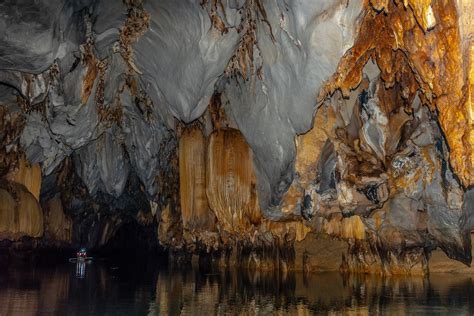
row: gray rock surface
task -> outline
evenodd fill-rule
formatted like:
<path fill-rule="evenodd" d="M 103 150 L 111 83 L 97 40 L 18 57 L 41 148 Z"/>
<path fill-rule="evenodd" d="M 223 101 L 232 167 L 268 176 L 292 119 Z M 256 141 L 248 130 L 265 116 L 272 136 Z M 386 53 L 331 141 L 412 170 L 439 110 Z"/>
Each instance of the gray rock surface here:
<path fill-rule="evenodd" d="M 258 178 L 260 199 L 263 209 L 277 205 L 292 176 L 292 164 L 295 154 L 294 135 L 309 130 L 316 104 L 316 96 L 321 86 L 334 71 L 341 56 L 351 45 L 362 5 L 360 1 L 325 1 L 317 3 L 294 1 L 289 4 L 279 1 L 264 3 L 265 17 L 260 11 L 253 17 L 256 21 L 254 58 L 246 81 L 241 77 L 230 78 L 226 70 L 233 55 L 240 49 L 244 34 L 240 31 L 249 20 L 244 14 L 248 3 L 241 1 L 223 1 L 224 11 L 218 10 L 227 28 L 225 33 L 211 24 L 212 4 L 199 5 L 197 1 L 145 1 L 142 9 L 149 14 L 149 29 L 132 46 L 134 63 L 140 73 L 136 75 L 140 89 L 152 102 L 153 123 L 147 124 L 134 106 L 135 97 L 124 88 L 128 66 L 116 50 L 129 8 L 119 1 L 62 1 L 5 5 L 1 21 L 10 27 L 4 31 L 0 68 L 0 80 L 16 88 L 32 103 L 45 102 L 46 116 L 41 119 L 37 114 L 28 114 L 28 125 L 20 140 L 30 160 L 43 163 L 43 170 L 48 175 L 64 157 L 97 141 L 109 129 L 98 115 L 97 92 L 101 88 L 104 96 L 104 108 L 113 107 L 119 99 L 123 107 L 123 132 L 127 149 L 134 148 L 129 156 L 131 164 L 151 193 L 155 191 L 150 175 L 156 164 L 157 147 L 167 128 L 174 128 L 174 118 L 189 123 L 202 115 L 216 89 L 221 89 L 229 102 L 227 110 L 253 148 Z M 93 81 L 90 96 L 84 105 L 81 92 L 89 74 L 89 68 L 83 48 L 78 47 L 88 39 L 92 40 L 92 53 L 107 64 L 102 84 L 98 75 Z M 45 72 L 35 77 L 33 87 L 26 91 L 24 73 L 36 73 Z M 99 173 L 95 172 L 88 177 L 91 191 L 95 191 Z M 54 79 L 49 70 L 55 58 L 59 74 Z M 27 47 L 18 40 L 19 34 L 29 39 Z M 114 171 L 126 177 L 126 169 Z M 40 13 L 37 18 L 30 16 L 35 10 Z M 121 193 L 110 188 L 108 192 L 115 195 Z M 223 80 L 227 82 L 224 86 L 215 87 Z M 258 78 L 256 70 L 259 66 L 261 73 Z"/>

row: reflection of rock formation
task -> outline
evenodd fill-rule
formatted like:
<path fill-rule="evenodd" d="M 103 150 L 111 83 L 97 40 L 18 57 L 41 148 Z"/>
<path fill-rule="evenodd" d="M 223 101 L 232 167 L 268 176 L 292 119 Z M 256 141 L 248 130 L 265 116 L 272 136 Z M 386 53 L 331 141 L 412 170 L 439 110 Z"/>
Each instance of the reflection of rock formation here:
<path fill-rule="evenodd" d="M 385 277 L 361 274 L 345 276 L 335 273 L 308 274 L 292 273 L 283 278 L 277 274 L 254 271 L 222 271 L 209 275 L 204 275 L 195 270 L 179 271 L 160 271 L 156 283 L 156 293 L 155 302 L 151 303 L 150 310 L 156 313 L 169 314 L 194 314 L 198 313 L 219 314 L 281 314 L 315 314 L 332 312 L 345 314 L 402 313 L 410 313 L 420 307 L 420 311 L 443 309 L 453 301 L 457 302 L 455 307 L 463 310 L 469 308 L 470 294 L 464 293 L 471 285 L 472 278 L 460 275 L 453 277 L 446 275 L 434 275 L 427 278 L 413 276 L 409 277 Z"/>
<path fill-rule="evenodd" d="M 0 315 L 38 315 L 51 314 L 58 315 L 97 314 L 136 314 L 141 315 L 146 314 L 151 297 L 151 293 L 148 289 L 154 286 L 154 278 L 150 278 L 150 270 L 141 262 L 140 271 L 130 279 L 126 279 L 127 286 L 118 285 L 117 275 L 113 274 L 108 267 L 98 262 L 87 265 L 85 277 L 80 280 L 76 278 L 76 264 L 64 264 L 63 260 L 56 262 L 54 258 L 48 258 L 46 266 L 40 263 L 30 263 L 26 265 L 20 262 L 11 262 L 9 267 L 3 267 L 6 272 L 0 276 L 1 285 L 0 292 Z M 133 299 L 126 303 L 123 298 L 125 292 L 133 294 Z M 129 271 L 127 275 L 133 275 Z"/>
<path fill-rule="evenodd" d="M 185 269 L 157 268 L 156 262 L 145 262 L 141 260 L 137 265 L 121 266 L 117 272 L 98 262 L 88 266 L 85 279 L 77 280 L 75 274 L 75 265 L 59 265 L 52 267 L 49 261 L 48 266 L 12 264 L 9 268 L 2 267 L 7 273 L 0 275 L 0 314 L 12 315 L 59 314 L 63 315 L 88 314 L 164 315 L 227 314 L 301 314 L 305 315 L 333 313 L 338 314 L 363 314 L 436 313 L 440 311 L 448 313 L 468 313 L 472 307 L 472 276 L 437 274 L 426 276 L 384 276 L 359 274 L 343 275 L 336 273 L 319 273 L 309 274 L 290 272 L 283 275 L 274 271 L 226 270 L 215 270 L 209 273 L 190 267 Z"/>
<path fill-rule="evenodd" d="M 8 315 L 37 315 L 38 312 L 45 313 L 57 313 L 60 306 L 69 295 L 70 277 L 68 269 L 58 268 L 52 268 L 46 269 L 43 267 L 39 268 L 35 266 L 27 268 L 17 263 L 15 268 L 6 268 L 8 279 L 3 280 L 8 286 L 4 286 L 0 292 L 0 313 Z"/>
<path fill-rule="evenodd" d="M 350 245 L 342 261 L 343 269 L 372 272 L 424 272 L 431 252 L 439 246 L 450 258 L 469 264 L 471 258 L 469 231 L 474 228 L 472 190 L 473 141 L 472 86 L 473 80 L 472 3 L 464 0 L 399 1 L 393 0 L 351 1 L 339 0 L 309 1 L 183 1 L 86 1 L 76 2 L 61 1 L 56 7 L 43 0 L 21 6 L 1 4 L 0 65 L 0 198 L 0 237 L 14 239 L 27 236 L 63 242 L 58 245 L 116 246 L 128 232 L 140 232 L 134 241 L 145 241 L 146 249 L 160 244 L 174 252 L 212 252 L 239 259 L 243 265 L 292 268 L 299 255 L 294 253 L 295 244 L 305 239 L 309 231 L 346 241 Z M 29 12 L 40 12 L 40 16 L 31 19 Z"/>

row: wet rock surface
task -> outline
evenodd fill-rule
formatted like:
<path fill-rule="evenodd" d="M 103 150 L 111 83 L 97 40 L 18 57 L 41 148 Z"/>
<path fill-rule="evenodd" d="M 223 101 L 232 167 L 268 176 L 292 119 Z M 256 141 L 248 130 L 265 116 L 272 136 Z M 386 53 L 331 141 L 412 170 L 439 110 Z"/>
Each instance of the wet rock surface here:
<path fill-rule="evenodd" d="M 122 243 L 133 249 L 134 241 L 146 250 L 162 247 L 188 261 L 193 253 L 206 254 L 223 263 L 268 269 L 341 269 L 345 271 L 388 273 L 427 273 L 431 252 L 439 248 L 450 258 L 469 265 L 472 258 L 470 232 L 473 228 L 472 121 L 473 44 L 468 1 L 273 1 L 79 1 L 0 3 L 0 153 L 0 237 L 5 240 L 55 247 L 119 248 Z M 324 248 L 328 238 L 345 249 L 335 262 Z"/>

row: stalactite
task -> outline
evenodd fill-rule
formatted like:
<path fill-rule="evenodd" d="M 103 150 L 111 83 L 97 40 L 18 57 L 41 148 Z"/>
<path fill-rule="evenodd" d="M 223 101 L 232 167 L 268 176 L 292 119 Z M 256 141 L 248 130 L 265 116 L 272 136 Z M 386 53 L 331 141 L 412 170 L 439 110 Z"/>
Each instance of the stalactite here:
<path fill-rule="evenodd" d="M 207 195 L 210 207 L 215 213 L 222 230 L 230 232 L 244 232 L 248 231 L 252 224 L 258 224 L 261 217 L 255 185 L 255 175 L 253 169 L 253 165 L 251 151 L 240 132 L 233 129 L 220 129 L 211 134 L 209 140 L 207 164 Z"/>
<path fill-rule="evenodd" d="M 25 124 L 25 119 L 21 111 L 10 111 L 7 107 L 0 104 L 0 131 L 2 131 L 2 135 L 0 143 L 0 175 L 3 176 L 16 167 L 20 159 L 21 155 L 17 149 L 17 145 L 16 142 L 24 128 Z"/>
<path fill-rule="evenodd" d="M 290 236 L 289 240 L 293 241 L 300 242 L 305 239 L 307 234 L 312 230 L 311 227 L 307 226 L 304 222 L 299 220 L 287 221 L 279 221 L 263 220 L 260 229 L 261 233 L 270 232 L 275 236 Z"/>
<path fill-rule="evenodd" d="M 16 229 L 15 217 L 16 209 L 17 204 L 14 199 L 8 191 L 4 189 L 0 189 L 0 235 L 4 238 L 8 238 Z"/>
<path fill-rule="evenodd" d="M 141 1 L 127 1 L 126 3 L 128 7 L 128 13 L 127 18 L 120 32 L 119 41 L 119 50 L 122 57 L 127 63 L 129 67 L 129 74 L 137 73 L 140 74 L 142 73 L 135 64 L 134 60 L 132 44 L 135 42 L 148 30 L 149 26 L 150 15 L 143 8 Z"/>
<path fill-rule="evenodd" d="M 196 126 L 186 129 L 182 132 L 179 143 L 179 166 L 180 186 L 181 214 L 183 222 L 183 228 L 192 231 L 215 231 L 215 216 L 209 208 L 206 195 L 206 163 L 205 159 L 206 149 L 206 141 L 204 136 L 199 127 Z"/>
<path fill-rule="evenodd" d="M 344 218 L 341 223 L 341 237 L 349 239 L 350 238 L 358 240 L 362 240 L 365 239 L 365 226 L 359 216 L 355 215 L 347 218 Z"/>
<path fill-rule="evenodd" d="M 94 43 L 92 35 L 92 27 L 91 22 L 89 16 L 84 16 L 84 23 L 86 27 L 86 41 L 80 48 L 82 56 L 80 61 L 85 65 L 86 69 L 85 75 L 82 80 L 81 93 L 81 101 L 84 106 L 87 102 L 91 94 L 97 77 L 99 72 L 97 67 L 99 62 L 95 56 L 93 51 L 93 47 Z"/>
<path fill-rule="evenodd" d="M 39 201 L 42 180 L 41 167 L 37 164 L 30 165 L 27 160 L 23 157 L 19 159 L 17 168 L 13 169 L 6 175 L 6 179 L 23 185 L 27 188 L 29 192 L 33 194 L 37 201 Z"/>
<path fill-rule="evenodd" d="M 37 200 L 23 185 L 12 182 L 2 181 L 0 184 L 1 191 L 0 212 L 2 219 L 2 224 L 0 234 L 4 238 L 15 240 L 24 236 L 35 237 L 39 237 L 43 235 L 43 212 Z"/>

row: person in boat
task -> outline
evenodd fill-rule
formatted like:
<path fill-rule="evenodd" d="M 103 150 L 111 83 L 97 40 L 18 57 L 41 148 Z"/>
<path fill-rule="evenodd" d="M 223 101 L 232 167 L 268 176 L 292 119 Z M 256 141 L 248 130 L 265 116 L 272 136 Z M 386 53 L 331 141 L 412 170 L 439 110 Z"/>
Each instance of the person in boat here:
<path fill-rule="evenodd" d="M 81 248 L 76 254 L 76 259 L 81 261 L 85 261 L 87 257 L 87 250 L 85 248 Z"/>

